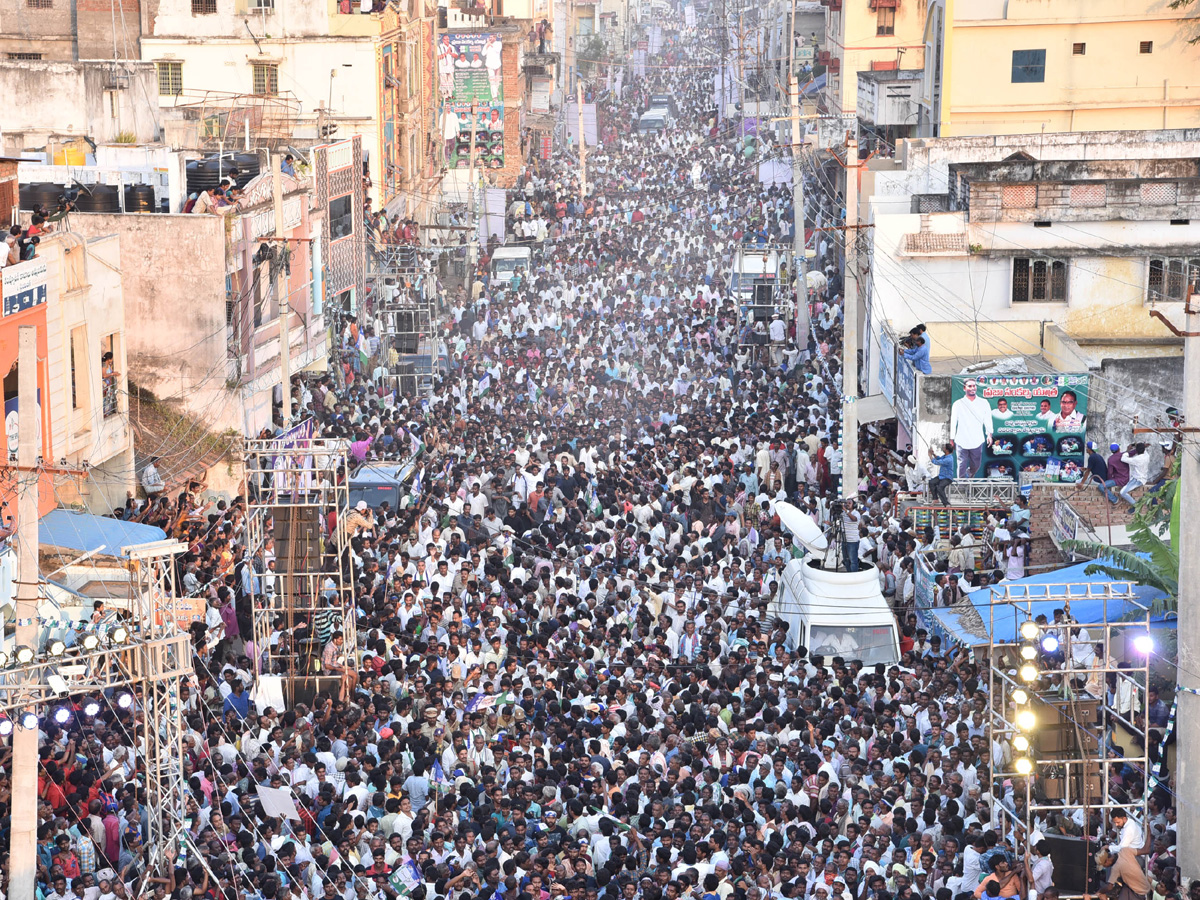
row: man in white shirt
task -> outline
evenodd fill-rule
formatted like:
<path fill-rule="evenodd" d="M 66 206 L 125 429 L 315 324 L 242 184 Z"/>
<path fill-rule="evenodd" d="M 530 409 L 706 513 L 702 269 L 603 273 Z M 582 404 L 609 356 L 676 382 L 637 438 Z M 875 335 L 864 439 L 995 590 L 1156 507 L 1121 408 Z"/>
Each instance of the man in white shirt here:
<path fill-rule="evenodd" d="M 951 408 L 950 435 L 958 451 L 958 478 L 974 478 L 982 462 L 982 451 L 985 443 L 990 446 L 993 432 L 992 411 L 989 403 L 977 395 L 977 381 L 970 379 L 964 384 L 964 396 L 955 401 Z"/>
<path fill-rule="evenodd" d="M 1109 846 L 1110 853 L 1116 854 L 1117 858 L 1110 868 L 1108 883 L 1112 884 L 1120 880 L 1133 893 L 1145 896 L 1149 894 L 1151 886 L 1137 859 L 1138 856 L 1152 851 L 1153 843 L 1144 840 L 1144 833 L 1142 827 L 1130 820 L 1125 810 L 1115 809 L 1111 816 L 1112 825 L 1119 835 L 1117 841 Z"/>

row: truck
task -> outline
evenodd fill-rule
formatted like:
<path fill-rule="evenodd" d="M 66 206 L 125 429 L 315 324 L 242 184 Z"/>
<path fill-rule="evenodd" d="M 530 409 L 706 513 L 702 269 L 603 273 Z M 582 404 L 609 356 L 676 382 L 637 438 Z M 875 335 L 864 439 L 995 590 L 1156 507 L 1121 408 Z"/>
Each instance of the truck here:
<path fill-rule="evenodd" d="M 532 259 L 532 249 L 526 246 L 506 246 L 497 247 L 493 253 L 490 265 L 491 274 L 493 281 L 512 282 L 518 270 L 522 270 L 526 276 L 530 275 Z"/>
<path fill-rule="evenodd" d="M 782 586 L 776 597 L 771 614 L 786 621 L 792 645 L 806 648 L 810 656 L 821 655 L 827 660 L 835 656 L 850 660 L 861 660 L 865 666 L 898 663 L 900 659 L 898 626 L 894 615 L 880 588 L 878 570 L 869 563 L 861 563 L 857 573 L 838 569 L 838 548 L 830 548 L 827 539 L 813 519 L 792 504 L 780 501 L 775 508 L 782 524 L 807 552 L 804 557 L 791 560 L 784 569 Z"/>

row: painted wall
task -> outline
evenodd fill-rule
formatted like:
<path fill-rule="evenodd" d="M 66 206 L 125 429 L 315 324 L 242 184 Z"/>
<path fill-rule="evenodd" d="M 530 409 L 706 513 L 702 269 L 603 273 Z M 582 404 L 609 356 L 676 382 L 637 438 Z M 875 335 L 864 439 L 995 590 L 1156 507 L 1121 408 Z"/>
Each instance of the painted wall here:
<path fill-rule="evenodd" d="M 1004 3 L 979 0 L 946 0 L 949 52 L 940 117 L 940 135 L 996 134 L 1194 127 L 1200 124 L 1200 83 L 1195 46 L 1187 42 L 1195 33 L 1194 13 L 1188 8 L 1171 9 L 1167 2 L 1132 4 L 1124 0 L 1014 0 Z M 1044 82 L 1012 83 L 1013 51 L 1045 50 Z M 1152 42 L 1152 52 L 1141 53 L 1142 42 Z"/>
<path fill-rule="evenodd" d="M 838 74 L 828 73 L 826 95 L 831 113 L 854 114 L 857 103 L 857 72 L 871 70 L 871 62 L 899 62 L 899 69 L 923 69 L 925 48 L 923 34 L 925 15 L 925 3 L 902 0 L 894 8 L 893 35 L 879 34 L 885 13 L 871 8 L 867 0 L 843 0 L 842 10 L 827 12 L 825 39 L 821 48 L 842 61 Z"/>

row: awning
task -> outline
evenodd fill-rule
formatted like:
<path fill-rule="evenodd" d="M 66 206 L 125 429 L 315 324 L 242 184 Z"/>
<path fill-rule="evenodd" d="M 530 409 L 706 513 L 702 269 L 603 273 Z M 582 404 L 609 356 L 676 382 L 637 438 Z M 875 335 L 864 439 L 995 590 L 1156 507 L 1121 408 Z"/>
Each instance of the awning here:
<path fill-rule="evenodd" d="M 855 404 L 857 422 L 861 425 L 888 419 L 895 418 L 896 414 L 891 404 L 882 393 L 858 399 Z"/>
<path fill-rule="evenodd" d="M 122 557 L 121 547 L 165 540 L 166 534 L 163 529 L 153 526 L 129 522 L 67 509 L 56 509 L 42 517 L 39 523 L 38 543 L 83 553 L 97 551 L 105 556 Z"/>

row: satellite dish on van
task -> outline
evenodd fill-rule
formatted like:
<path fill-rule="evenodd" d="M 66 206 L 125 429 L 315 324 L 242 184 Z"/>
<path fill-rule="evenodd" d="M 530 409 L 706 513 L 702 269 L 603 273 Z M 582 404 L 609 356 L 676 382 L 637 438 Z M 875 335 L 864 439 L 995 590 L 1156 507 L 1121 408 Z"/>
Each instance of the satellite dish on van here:
<path fill-rule="evenodd" d="M 806 513 L 786 501 L 782 501 L 775 504 L 775 510 L 779 517 L 782 524 L 792 535 L 797 542 L 811 552 L 817 554 L 824 553 L 828 547 L 828 542 L 819 525 Z"/>

